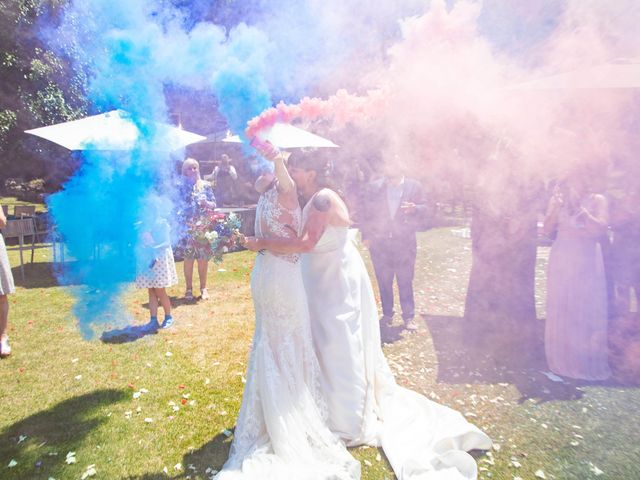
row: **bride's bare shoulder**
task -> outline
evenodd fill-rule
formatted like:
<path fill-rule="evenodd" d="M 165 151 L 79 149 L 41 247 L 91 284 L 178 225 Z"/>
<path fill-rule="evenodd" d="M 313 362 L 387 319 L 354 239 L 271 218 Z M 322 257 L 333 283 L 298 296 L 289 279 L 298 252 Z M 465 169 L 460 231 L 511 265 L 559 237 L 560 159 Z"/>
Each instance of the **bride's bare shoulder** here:
<path fill-rule="evenodd" d="M 348 209 L 343 201 L 336 192 L 328 188 L 324 188 L 315 195 L 312 202 L 314 210 L 323 213 L 331 213 L 330 217 L 334 219 L 329 221 L 332 223 L 342 225 L 350 225 L 350 221 Z"/>

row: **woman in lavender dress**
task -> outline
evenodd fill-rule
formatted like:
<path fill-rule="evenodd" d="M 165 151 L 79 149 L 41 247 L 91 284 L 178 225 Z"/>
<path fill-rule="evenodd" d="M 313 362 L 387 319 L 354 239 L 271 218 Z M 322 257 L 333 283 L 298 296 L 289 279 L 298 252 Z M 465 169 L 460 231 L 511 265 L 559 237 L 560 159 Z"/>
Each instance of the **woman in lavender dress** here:
<path fill-rule="evenodd" d="M 552 372 L 566 377 L 594 381 L 607 379 L 611 374 L 608 362 L 607 318 L 607 291 L 601 247 L 598 241 L 606 231 L 608 218 L 606 197 L 593 193 L 582 176 L 574 175 L 566 182 L 557 187 L 551 199 L 545 221 L 545 233 L 550 234 L 557 230 L 557 236 L 552 246 L 548 265 L 547 288 L 547 318 L 545 328 L 545 348 L 548 365 Z"/>

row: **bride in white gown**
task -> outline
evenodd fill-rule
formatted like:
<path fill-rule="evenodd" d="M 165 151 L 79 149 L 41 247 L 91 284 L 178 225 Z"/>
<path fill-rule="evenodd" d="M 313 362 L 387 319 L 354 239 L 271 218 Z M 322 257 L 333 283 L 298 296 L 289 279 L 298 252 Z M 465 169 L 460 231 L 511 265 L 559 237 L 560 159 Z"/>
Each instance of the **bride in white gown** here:
<path fill-rule="evenodd" d="M 321 188 L 326 162 L 316 152 L 297 152 L 291 155 L 289 170 L 301 193 L 307 202 L 303 212 L 303 233 L 298 239 L 249 239 L 247 247 L 256 250 L 265 248 L 287 254 L 302 252 L 302 275 L 308 296 L 314 345 L 320 363 L 322 388 L 329 407 L 329 427 L 350 445 L 381 445 L 399 480 L 446 479 L 477 479 L 477 465 L 468 450 L 490 448 L 492 443 L 489 437 L 465 419 L 459 412 L 431 401 L 417 393 L 397 385 L 381 349 L 378 315 L 371 283 L 363 261 L 348 232 L 350 222 L 347 208 L 338 195 L 330 189 Z"/>
<path fill-rule="evenodd" d="M 349 453 L 341 440 L 329 430 L 326 423 L 328 410 L 321 391 L 319 367 L 312 344 L 307 301 L 301 275 L 299 254 L 279 254 L 266 250 L 257 255 L 251 278 L 251 287 L 255 309 L 255 332 L 249 361 L 246 384 L 229 457 L 216 479 L 271 480 L 356 480 L 360 478 L 360 465 Z M 301 214 L 294 185 L 279 157 L 274 163 L 278 179 L 262 177 L 258 182 L 264 190 L 257 205 L 255 229 L 257 237 L 272 238 L 295 237 L 300 228 Z"/>

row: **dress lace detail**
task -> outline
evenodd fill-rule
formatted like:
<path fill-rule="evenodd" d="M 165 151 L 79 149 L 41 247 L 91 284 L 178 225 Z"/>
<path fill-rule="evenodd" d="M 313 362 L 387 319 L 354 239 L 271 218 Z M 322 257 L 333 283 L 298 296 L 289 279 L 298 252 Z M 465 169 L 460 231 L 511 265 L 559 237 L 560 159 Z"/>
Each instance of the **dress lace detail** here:
<path fill-rule="evenodd" d="M 261 195 L 257 205 L 256 211 L 255 232 L 257 237 L 266 238 L 291 238 L 297 236 L 299 233 L 301 222 L 301 212 L 299 206 L 293 210 L 288 209 L 282 205 L 279 199 L 279 193 L 275 185 Z M 292 262 L 297 262 L 299 258 L 299 254 L 273 254 Z"/>
<path fill-rule="evenodd" d="M 276 255 L 268 251 L 257 256 L 251 279 L 251 285 L 256 317 L 255 331 L 248 365 L 247 380 L 229 457 L 222 470 L 215 478 L 219 480 L 235 479 L 252 480 L 264 479 L 351 480 L 360 479 L 360 464 L 349 454 L 344 445 L 327 427 L 328 407 L 322 393 L 319 364 L 312 343 L 308 306 L 297 255 Z M 279 203 L 277 189 L 273 188 L 262 195 L 259 201 L 256 216 L 256 234 L 262 236 L 289 237 L 291 229 L 299 230 L 301 209 L 289 211 Z"/>

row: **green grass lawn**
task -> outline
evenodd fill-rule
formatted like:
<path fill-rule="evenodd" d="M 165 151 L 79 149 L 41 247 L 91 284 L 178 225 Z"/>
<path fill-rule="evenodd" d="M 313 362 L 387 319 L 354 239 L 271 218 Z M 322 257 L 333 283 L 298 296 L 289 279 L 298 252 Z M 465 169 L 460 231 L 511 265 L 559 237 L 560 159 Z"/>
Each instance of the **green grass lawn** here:
<path fill-rule="evenodd" d="M 94 465 L 96 479 L 206 478 L 226 460 L 235 419 L 240 404 L 248 352 L 253 331 L 253 312 L 248 281 L 254 255 L 249 252 L 226 255 L 224 265 L 211 265 L 209 279 L 210 301 L 183 303 L 184 284 L 168 289 L 174 301 L 175 328 L 129 343 L 107 343 L 82 340 L 71 316 L 71 287 L 56 286 L 52 279 L 48 250 L 36 250 L 36 264 L 27 266 L 25 283 L 20 282 L 19 270 L 13 269 L 18 284 L 17 294 L 11 297 L 10 332 L 14 354 L 0 363 L 0 479 L 74 479 L 92 473 L 88 466 Z M 533 479 L 542 472 L 547 479 L 640 479 L 640 392 L 634 387 L 552 382 L 536 367 L 510 366 L 490 349 L 473 358 L 462 344 L 457 344 L 455 332 L 465 331 L 462 317 L 470 260 L 470 240 L 452 234 L 450 229 L 437 229 L 421 235 L 416 282 L 416 301 L 425 314 L 418 333 L 406 336 L 397 326 L 385 333 L 385 350 L 399 383 L 418 390 L 434 400 L 456 408 L 491 435 L 497 444 L 493 452 L 477 454 L 481 478 L 512 480 L 516 478 Z M 375 480 L 395 478 L 378 449 L 360 447 L 352 452 L 363 464 L 363 479 Z M 147 322 L 146 291 L 132 289 L 124 299 L 137 323 Z M 539 281 L 538 304 L 544 305 L 543 281 Z M 538 273 L 543 276 L 545 257 L 542 253 Z M 17 265 L 16 251 L 10 253 L 13 266 Z"/>

